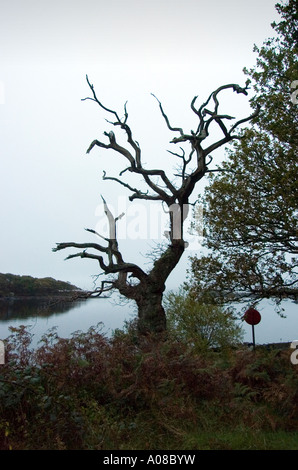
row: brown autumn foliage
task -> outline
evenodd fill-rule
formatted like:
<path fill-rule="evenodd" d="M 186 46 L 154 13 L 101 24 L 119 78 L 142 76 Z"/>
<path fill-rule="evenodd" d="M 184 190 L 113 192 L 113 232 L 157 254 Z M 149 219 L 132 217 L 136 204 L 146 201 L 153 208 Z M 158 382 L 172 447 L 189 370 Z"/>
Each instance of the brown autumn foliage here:
<path fill-rule="evenodd" d="M 290 351 L 257 349 L 252 351 L 244 345 L 223 354 L 212 351 L 194 353 L 189 345 L 170 338 L 158 342 L 149 337 L 139 340 L 133 331 L 127 332 L 118 331 L 109 339 L 96 326 L 85 333 L 75 332 L 70 339 L 59 338 L 53 329 L 42 341 L 37 349 L 30 349 L 30 335 L 25 327 L 19 327 L 6 341 L 6 363 L 0 367 L 0 449 L 86 449 L 183 448 L 187 435 L 217 428 L 235 429 L 241 426 L 254 431 L 298 431 L 298 367 L 290 363 Z"/>

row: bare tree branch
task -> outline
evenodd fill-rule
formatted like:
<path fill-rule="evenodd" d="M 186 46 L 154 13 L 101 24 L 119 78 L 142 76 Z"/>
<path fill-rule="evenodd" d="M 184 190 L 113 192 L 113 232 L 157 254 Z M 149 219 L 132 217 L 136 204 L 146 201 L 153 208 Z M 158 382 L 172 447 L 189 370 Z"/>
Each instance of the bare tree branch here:
<path fill-rule="evenodd" d="M 178 176 L 182 178 L 177 184 L 162 169 L 147 169 L 142 165 L 140 145 L 133 137 L 128 121 L 127 101 L 124 105 L 124 117 L 121 119 L 116 111 L 105 106 L 99 100 L 87 75 L 86 80 L 93 96 L 83 99 L 94 101 L 107 113 L 111 115 L 113 120 L 106 121 L 116 129 L 124 131 L 128 143 L 127 147 L 118 144 L 116 136 L 113 131 L 103 133 L 109 139 L 106 143 L 96 139 L 92 141 L 87 150 L 88 155 L 95 147 L 111 150 L 125 158 L 128 164 L 120 173 L 119 177 L 109 176 L 103 171 L 103 179 L 115 182 L 131 192 L 129 200 L 139 199 L 159 201 L 167 205 L 170 224 L 168 235 L 167 247 L 154 262 L 152 269 L 147 273 L 134 263 L 125 262 L 118 246 L 116 224 L 123 214 L 117 217 L 113 215 L 103 197 L 104 211 L 109 223 L 109 237 L 104 237 L 91 228 L 86 230 L 102 239 L 107 245 L 95 243 L 59 243 L 53 251 L 71 248 L 84 250 L 68 255 L 66 259 L 71 259 L 76 257 L 93 259 L 97 261 L 103 273 L 111 275 L 113 279 L 109 281 L 102 281 L 100 288 L 94 291 L 95 296 L 113 289 L 118 289 L 120 293 L 129 299 L 134 299 L 138 307 L 140 330 L 159 332 L 164 331 L 166 323 L 162 300 L 166 280 L 179 261 L 185 249 L 186 244 L 183 238 L 183 224 L 187 216 L 186 207 L 197 183 L 207 172 L 220 170 L 209 170 L 208 166 L 212 159 L 211 152 L 234 139 L 240 139 L 239 135 L 233 134 L 236 128 L 256 116 L 259 110 L 257 109 L 252 115 L 238 121 L 229 129 L 225 123 L 234 119 L 231 115 L 219 112 L 219 96 L 222 91 L 229 89 L 235 92 L 247 95 L 247 86 L 243 88 L 235 84 L 221 86 L 211 93 L 208 98 L 199 108 L 195 107 L 197 97 L 192 98 L 191 109 L 199 119 L 196 132 L 183 133 L 183 127 L 173 127 L 161 103 L 153 93 L 152 96 L 157 100 L 161 114 L 169 130 L 178 133 L 169 143 L 189 145 L 188 153 L 180 146 L 181 153 L 170 151 L 168 152 L 181 161 L 181 166 Z M 148 187 L 147 191 L 137 189 L 122 178 L 126 172 L 141 175 Z M 208 137 L 212 122 L 216 124 L 223 133 L 223 137 L 204 148 L 203 141 Z M 190 163 L 193 168 L 188 170 Z M 88 252 L 95 249 L 95 253 Z"/>
<path fill-rule="evenodd" d="M 98 261 L 101 269 L 107 274 L 130 273 L 138 279 L 144 279 L 147 275 L 141 268 L 133 263 L 124 262 L 122 255 L 118 248 L 118 243 L 116 237 L 116 222 L 125 214 L 122 214 L 116 218 L 112 214 L 104 198 L 102 197 L 104 204 L 104 211 L 108 219 L 110 238 L 105 238 L 92 229 L 86 229 L 86 230 L 99 236 L 108 242 L 108 246 L 105 247 L 96 243 L 82 243 L 70 242 L 58 243 L 56 247 L 52 249 L 55 252 L 68 248 L 82 248 L 84 251 L 68 255 L 66 259 L 68 260 L 76 257 L 93 259 Z M 103 256 L 87 252 L 86 250 L 91 248 L 106 254 L 108 258 L 108 263 L 105 262 Z M 115 258 L 116 262 L 113 262 Z"/>
<path fill-rule="evenodd" d="M 104 293 L 112 290 L 115 288 L 114 281 L 110 281 L 104 280 L 102 281 L 101 282 L 101 287 L 99 288 L 97 288 L 92 291 L 87 292 L 87 297 L 98 297 L 102 295 Z M 104 286 L 107 284 L 109 284 L 108 288 Z"/>
<path fill-rule="evenodd" d="M 182 135 L 184 135 L 183 129 L 181 128 L 176 127 L 172 127 L 169 122 L 169 120 L 167 116 L 164 112 L 163 108 L 160 101 L 158 99 L 153 93 L 150 94 L 158 101 L 159 105 L 162 115 L 164 118 L 167 124 L 168 128 L 172 131 L 177 131 Z"/>
<path fill-rule="evenodd" d="M 93 146 L 98 146 L 107 149 L 112 149 L 118 153 L 119 153 L 129 160 L 130 164 L 131 164 L 131 168 L 134 168 L 136 164 L 134 158 L 129 151 L 125 148 L 119 145 L 116 141 L 115 135 L 112 131 L 108 133 L 104 131 L 104 135 L 108 136 L 110 141 L 110 144 L 105 144 L 97 140 L 95 140 L 92 142 L 87 150 L 87 153 L 91 153 L 89 152 L 95 147 Z"/>
<path fill-rule="evenodd" d="M 68 242 L 64 242 L 62 243 L 58 243 L 56 247 L 51 250 L 55 252 L 66 248 L 72 247 L 75 248 L 92 248 L 98 251 L 100 251 L 104 253 L 108 253 L 108 248 L 106 247 L 104 247 L 95 243 L 82 243 Z"/>
<path fill-rule="evenodd" d="M 107 180 L 114 181 L 128 189 L 132 192 L 134 193 L 135 198 L 139 197 L 141 198 L 142 197 L 147 198 L 148 196 L 148 191 L 145 193 L 142 192 L 136 188 L 134 188 L 128 184 L 121 180 L 115 177 L 110 177 L 106 176 L 106 172 L 104 170 L 103 173 L 103 180 Z M 156 200 L 157 196 L 154 196 L 155 201 Z M 160 196 L 158 196 L 158 200 L 159 198 L 160 200 Z M 151 199 L 150 195 L 149 198 Z"/>
<path fill-rule="evenodd" d="M 89 80 L 88 75 L 86 75 L 86 79 L 89 86 L 92 92 L 93 96 L 93 98 L 88 97 L 83 99 L 82 100 L 82 101 L 89 100 L 95 101 L 101 108 L 108 112 L 112 114 L 116 117 L 117 121 L 120 122 L 120 120 L 118 114 L 114 111 L 104 106 L 98 99 L 95 92 L 93 84 L 91 84 Z"/>
<path fill-rule="evenodd" d="M 256 106 L 256 108 L 257 108 L 254 113 L 247 117 L 240 120 L 236 122 L 232 128 L 230 129 L 229 133 L 231 134 L 232 131 L 241 124 L 242 124 L 251 120 L 257 116 L 259 114 L 261 107 L 258 103 Z"/>

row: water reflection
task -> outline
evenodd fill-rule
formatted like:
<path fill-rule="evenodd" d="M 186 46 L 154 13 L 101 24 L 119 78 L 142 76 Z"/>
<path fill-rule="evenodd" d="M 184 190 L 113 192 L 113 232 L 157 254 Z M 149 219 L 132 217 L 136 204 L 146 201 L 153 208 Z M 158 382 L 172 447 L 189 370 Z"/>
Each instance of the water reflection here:
<path fill-rule="evenodd" d="M 32 298 L 23 300 L 15 299 L 8 301 L 0 300 L 0 340 L 4 339 L 11 335 L 11 327 L 18 327 L 23 324 L 33 336 L 33 347 L 37 345 L 42 336 L 46 334 L 53 328 L 57 328 L 57 333 L 60 337 L 67 338 L 71 336 L 75 331 L 87 332 L 88 329 L 101 323 L 106 334 L 110 335 L 116 328 L 122 328 L 126 320 L 130 319 L 135 312 L 133 307 L 129 305 L 122 306 L 116 303 L 110 298 L 82 299 L 74 301 Z"/>
<path fill-rule="evenodd" d="M 67 312 L 75 307 L 80 305 L 87 301 L 84 300 L 74 301 L 58 299 L 41 299 L 32 298 L 28 299 L 18 299 L 0 300 L 0 322 L 6 322 L 12 320 L 18 320 L 22 321 L 29 318 L 36 317 L 48 317 L 54 314 L 61 314 Z"/>
<path fill-rule="evenodd" d="M 57 327 L 57 332 L 60 337 L 70 337 L 73 332 L 79 330 L 85 332 L 92 326 L 102 322 L 109 335 L 114 329 L 123 327 L 125 321 L 135 317 L 136 311 L 134 304 L 121 305 L 114 302 L 112 298 L 93 299 L 72 301 L 53 301 L 53 299 L 31 299 L 23 300 L 13 299 L 9 301 L 0 300 L 0 339 L 5 339 L 11 334 L 10 327 L 16 327 L 22 324 L 30 327 L 30 332 L 34 334 L 36 343 L 51 327 Z M 277 342 L 291 342 L 298 339 L 298 317 L 297 304 L 288 300 L 283 302 L 286 318 L 282 318 L 275 313 L 274 306 L 268 301 L 263 301 L 258 307 L 262 317 L 261 322 L 255 327 L 256 343 L 261 344 Z M 240 322 L 244 330 L 244 341 L 252 342 L 252 328 L 245 322 Z"/>

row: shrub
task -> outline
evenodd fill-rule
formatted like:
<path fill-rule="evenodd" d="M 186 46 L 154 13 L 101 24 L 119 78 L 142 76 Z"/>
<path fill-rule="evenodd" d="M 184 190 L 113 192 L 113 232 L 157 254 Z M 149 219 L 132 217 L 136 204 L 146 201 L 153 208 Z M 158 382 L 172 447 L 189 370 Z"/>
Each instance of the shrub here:
<path fill-rule="evenodd" d="M 136 338 L 134 324 L 128 324 L 126 330 L 117 332 L 109 339 L 101 333 L 101 325 L 89 329 L 86 333 L 76 332 L 68 339 L 60 338 L 53 329 L 43 337 L 37 349 L 30 349 L 30 335 L 24 326 L 13 330 L 12 334 L 6 341 L 6 363 L 0 367 L 0 449 L 161 449 L 182 448 L 200 440 L 199 435 L 213 436 L 215 432 L 235 432 L 238 428 L 249 432 L 267 430 L 298 431 L 297 389 L 298 379 L 298 368 L 291 364 L 288 352 L 258 350 L 254 352 L 244 348 L 233 349 L 229 355 L 199 353 L 187 343 L 170 337 L 159 342 L 153 337 Z"/>
<path fill-rule="evenodd" d="M 236 323 L 236 319 L 231 309 L 224 309 L 215 304 L 200 304 L 185 290 L 181 288 L 178 293 L 170 292 L 165 298 L 165 305 L 169 330 L 175 338 L 179 338 L 188 343 L 199 352 L 206 351 L 211 348 L 218 348 L 225 349 L 240 343 L 243 337 L 241 327 Z"/>

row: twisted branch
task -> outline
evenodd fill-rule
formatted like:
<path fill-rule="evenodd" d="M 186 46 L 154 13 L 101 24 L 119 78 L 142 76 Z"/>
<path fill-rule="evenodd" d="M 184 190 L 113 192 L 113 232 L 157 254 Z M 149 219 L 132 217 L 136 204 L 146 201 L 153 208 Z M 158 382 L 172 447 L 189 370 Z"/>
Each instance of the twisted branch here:
<path fill-rule="evenodd" d="M 213 151 L 234 139 L 239 139 L 240 135 L 232 134 L 238 126 L 250 120 L 258 114 L 258 108 L 252 115 L 238 121 L 228 130 L 224 120 L 234 120 L 233 116 L 219 113 L 219 94 L 224 90 L 231 89 L 238 94 L 247 94 L 248 82 L 244 88 L 236 84 L 229 84 L 221 86 L 211 93 L 206 101 L 198 109 L 194 106 L 198 96 L 194 97 L 191 103 L 191 108 L 199 118 L 199 124 L 196 132 L 192 131 L 187 135 L 181 127 L 173 127 L 159 99 L 152 93 L 158 104 L 163 117 L 169 130 L 173 132 L 178 132 L 179 136 L 170 140 L 173 144 L 190 142 L 191 149 L 187 158 L 184 151 L 180 146 L 183 155 L 169 151 L 173 155 L 183 160 L 180 177 L 182 181 L 180 188 L 176 188 L 163 170 L 150 170 L 143 168 L 141 160 L 141 151 L 137 142 L 133 139 L 131 129 L 127 123 L 128 119 L 127 102 L 124 106 L 124 117 L 122 121 L 117 112 L 105 106 L 98 100 L 93 86 L 87 76 L 87 82 L 93 94 L 92 98 L 85 98 L 96 102 L 102 109 L 116 117 L 116 122 L 107 121 L 114 126 L 119 127 L 125 131 L 128 142 L 133 149 L 134 153 L 117 143 L 114 132 L 103 132 L 110 139 L 108 144 L 94 139 L 87 150 L 87 154 L 96 146 L 106 149 L 111 149 L 125 157 L 129 162 L 129 166 L 120 173 L 121 178 L 126 171 L 142 175 L 147 185 L 154 192 L 152 194 L 138 190 L 119 178 L 104 174 L 103 179 L 114 181 L 121 185 L 133 193 L 129 198 L 131 201 L 135 199 L 160 200 L 165 202 L 169 207 L 176 201 L 186 203 L 195 185 L 205 174 L 212 159 L 206 162 L 206 157 Z M 216 123 L 224 134 L 223 138 L 203 149 L 202 143 L 209 135 L 209 129 L 212 122 Z M 195 153 L 197 158 L 196 169 L 186 176 L 186 171 Z M 158 177 L 164 185 L 164 190 L 159 184 L 154 182 L 152 177 Z M 212 99 L 214 106 L 213 112 L 207 108 Z"/>
<path fill-rule="evenodd" d="M 84 250 L 68 255 L 66 259 L 71 259 L 77 257 L 94 259 L 98 262 L 102 271 L 106 274 L 118 274 L 118 278 L 112 281 L 103 281 L 100 289 L 96 291 L 99 296 L 102 292 L 116 288 L 124 295 L 129 298 L 140 298 L 143 294 L 143 288 L 149 281 L 162 292 L 164 288 L 163 284 L 180 259 L 185 248 L 183 237 L 183 223 L 187 214 L 181 219 L 177 220 L 177 214 L 182 213 L 184 205 L 188 203 L 197 182 L 209 171 L 208 166 L 212 160 L 211 153 L 216 149 L 232 140 L 242 138 L 238 135 L 233 133 L 238 126 L 250 120 L 258 114 L 259 108 L 251 115 L 238 121 L 228 129 L 224 121 L 230 121 L 235 118 L 227 114 L 219 113 L 219 95 L 223 90 L 231 89 L 235 92 L 247 95 L 248 84 L 243 88 L 235 84 L 224 85 L 211 93 L 206 101 L 197 109 L 195 105 L 196 95 L 191 102 L 191 109 L 199 119 L 197 130 L 186 134 L 181 127 L 173 127 L 159 100 L 152 94 L 159 104 L 159 108 L 169 130 L 178 133 L 170 142 L 174 144 L 181 143 L 190 143 L 190 149 L 187 157 L 185 150 L 180 146 L 181 154 L 169 151 L 174 156 L 182 160 L 182 167 L 179 175 L 182 179 L 180 187 L 176 187 L 162 169 L 145 169 L 142 164 L 141 157 L 141 151 L 138 142 L 134 140 L 128 121 L 127 102 L 124 106 L 124 116 L 121 120 L 118 113 L 102 104 L 97 97 L 94 87 L 86 76 L 87 82 L 92 93 L 92 97 L 84 98 L 95 102 L 106 112 L 113 116 L 114 121 L 108 121 L 111 125 L 124 131 L 130 148 L 119 145 L 114 132 L 103 132 L 108 139 L 108 144 L 94 139 L 87 150 L 88 155 L 94 147 L 113 150 L 127 160 L 129 164 L 125 169 L 120 172 L 120 177 L 108 176 L 103 171 L 103 180 L 114 181 L 127 189 L 132 193 L 129 198 L 131 201 L 135 199 L 156 200 L 162 201 L 168 206 L 170 221 L 169 244 L 167 249 L 155 263 L 150 273 L 146 274 L 141 268 L 133 263 L 125 262 L 118 247 L 116 232 L 116 223 L 123 215 L 114 217 L 103 197 L 104 211 L 108 220 L 110 232 L 108 238 L 104 237 L 91 229 L 85 229 L 106 242 L 106 246 L 96 243 L 78 243 L 72 242 L 58 243 L 54 251 L 70 248 L 76 248 Z M 122 177 L 126 171 L 141 175 L 152 193 L 142 191 L 123 181 Z M 204 149 L 201 143 L 209 136 L 209 129 L 212 122 L 216 122 L 224 136 Z M 187 174 L 188 166 L 196 155 L 196 168 Z M 139 284 L 132 285 L 128 281 L 128 274 L 139 280 Z M 207 108 L 210 103 L 213 99 L 213 110 Z M 179 236 L 174 235 L 178 227 Z M 89 253 L 90 249 L 94 249 L 96 253 Z M 158 183 L 154 182 L 153 178 L 158 179 Z"/>
<path fill-rule="evenodd" d="M 144 280 L 147 276 L 145 272 L 138 266 L 133 263 L 124 262 L 122 255 L 118 248 L 118 243 L 116 237 L 116 222 L 125 214 L 122 214 L 115 218 L 111 212 L 104 198 L 102 197 L 104 204 L 104 211 L 108 220 L 109 228 L 110 238 L 106 238 L 97 233 L 95 230 L 89 229 L 85 229 L 89 232 L 95 234 L 108 242 L 108 246 L 104 246 L 96 243 L 81 243 L 71 242 L 57 243 L 57 245 L 52 251 L 56 252 L 68 248 L 81 248 L 84 250 L 77 253 L 71 254 L 66 257 L 66 260 L 72 259 L 77 257 L 97 260 L 102 271 L 106 274 L 122 274 L 121 281 L 126 281 L 126 276 L 123 277 L 123 273 L 129 273 L 140 280 Z M 100 252 L 106 254 L 108 259 L 108 263 L 104 261 L 103 256 L 98 254 L 90 253 L 86 250 L 90 249 L 90 248 Z M 120 278 L 118 277 L 118 283 Z"/>

